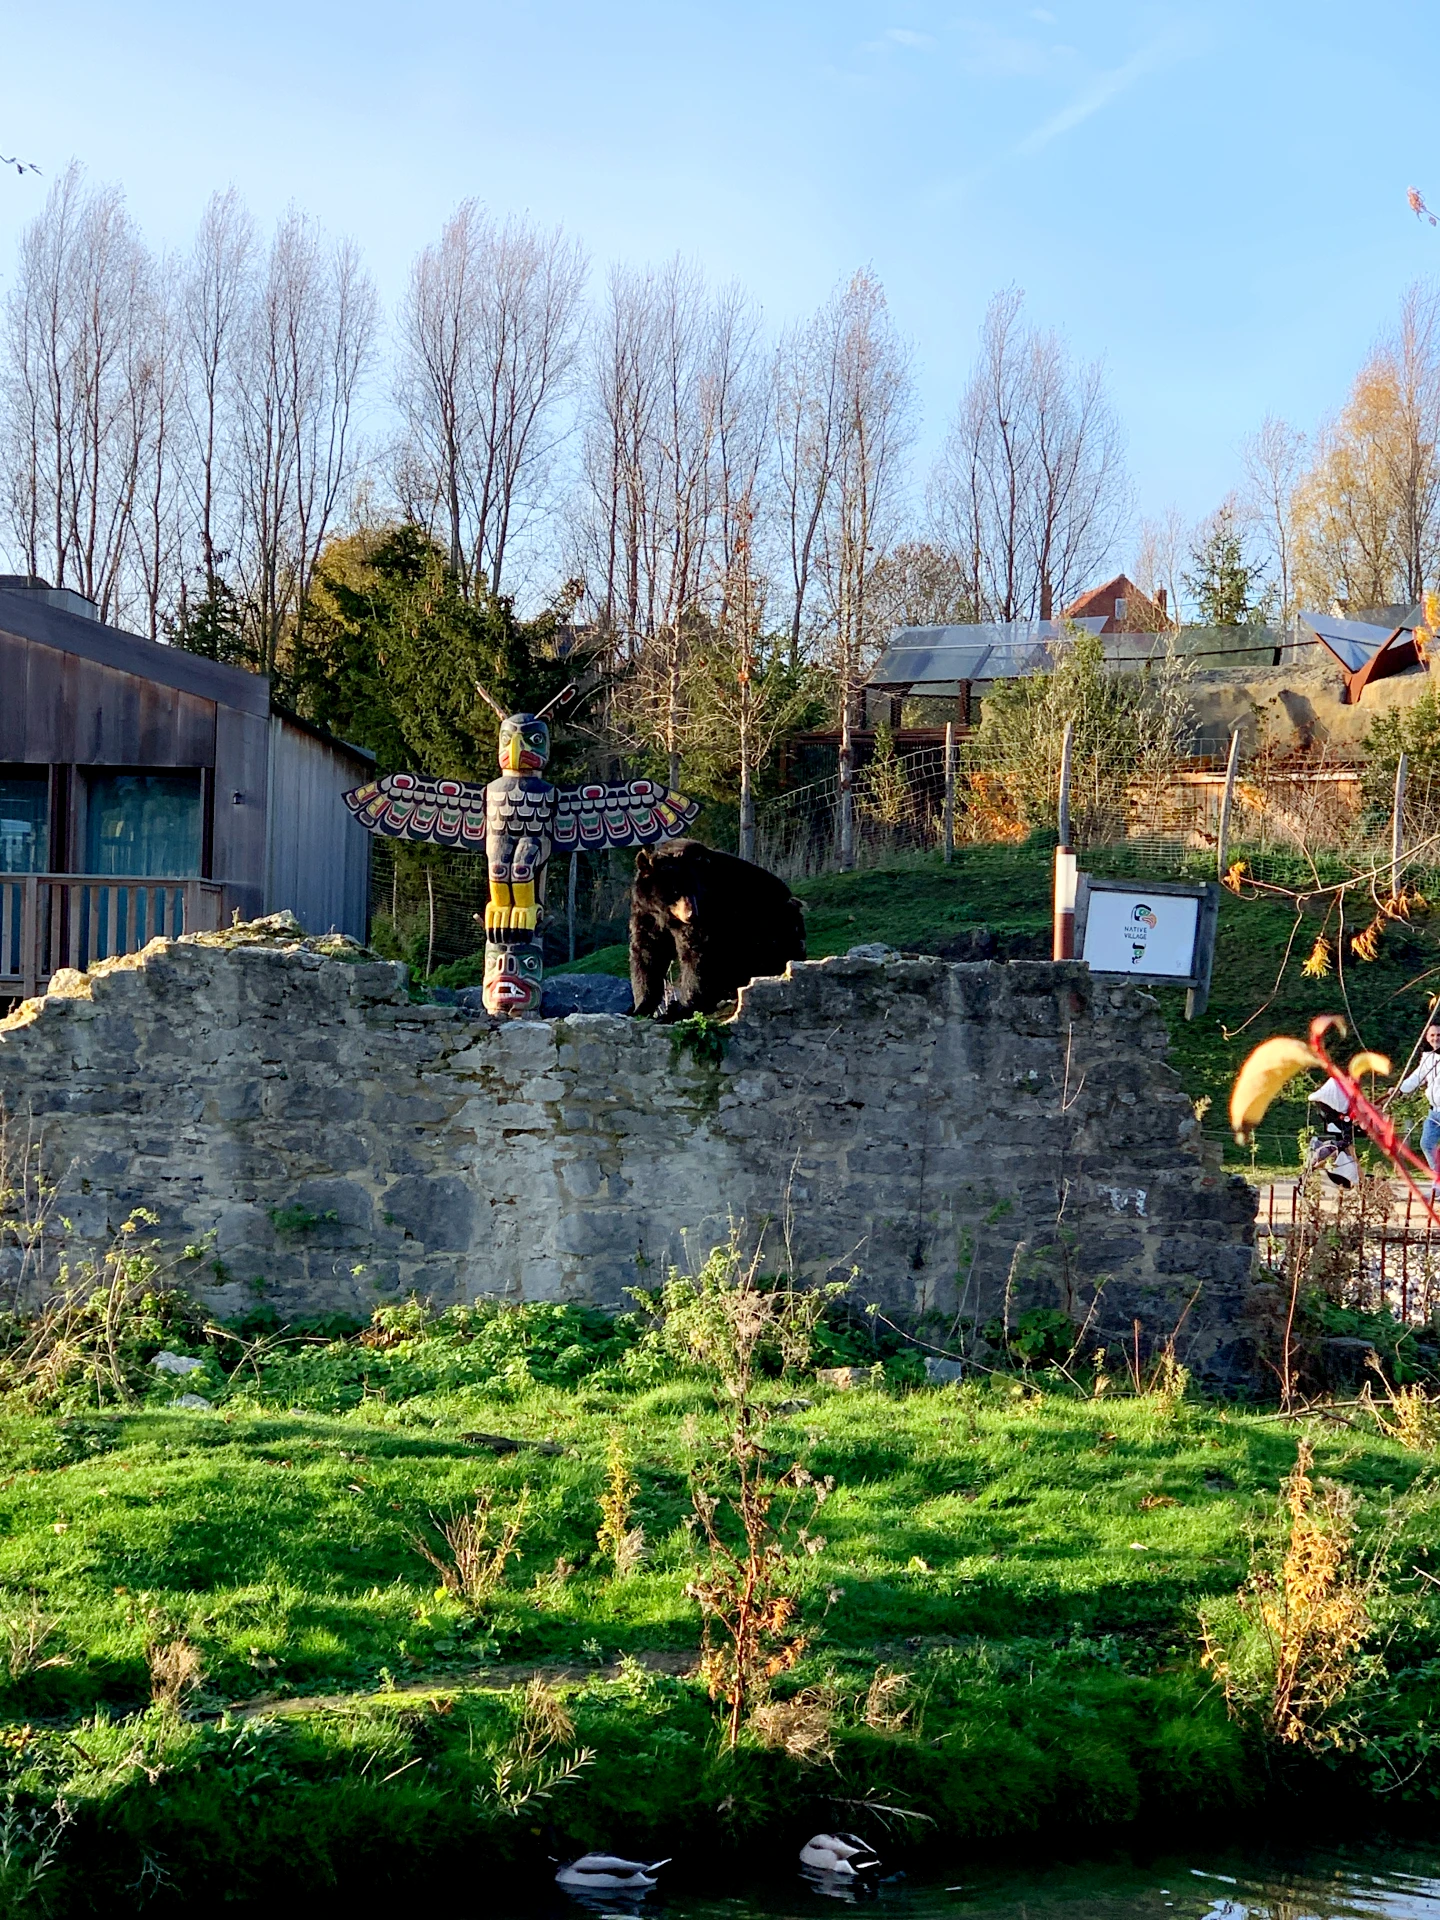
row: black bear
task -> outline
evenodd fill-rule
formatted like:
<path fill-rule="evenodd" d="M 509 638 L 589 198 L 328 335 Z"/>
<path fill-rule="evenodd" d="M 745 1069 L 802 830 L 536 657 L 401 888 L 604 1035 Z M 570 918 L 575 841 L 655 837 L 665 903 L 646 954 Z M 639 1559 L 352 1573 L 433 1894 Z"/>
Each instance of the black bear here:
<path fill-rule="evenodd" d="M 754 977 L 781 974 L 789 960 L 806 957 L 805 931 L 801 907 L 782 880 L 757 865 L 693 841 L 682 839 L 637 854 L 630 916 L 630 968 L 635 1015 L 654 1015 L 662 1006 L 670 963 L 678 961 L 679 979 L 661 1018 L 676 1019 L 713 1010 Z"/>

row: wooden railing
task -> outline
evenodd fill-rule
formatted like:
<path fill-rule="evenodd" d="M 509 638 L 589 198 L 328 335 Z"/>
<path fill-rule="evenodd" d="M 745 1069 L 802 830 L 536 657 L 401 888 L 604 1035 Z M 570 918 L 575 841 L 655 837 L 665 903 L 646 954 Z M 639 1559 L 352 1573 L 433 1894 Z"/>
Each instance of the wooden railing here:
<path fill-rule="evenodd" d="M 34 996 L 60 967 L 84 969 L 96 961 L 136 952 L 157 936 L 172 938 L 183 932 L 213 931 L 221 924 L 224 889 L 220 883 L 195 879 L 44 874 L 0 875 L 0 995 Z"/>

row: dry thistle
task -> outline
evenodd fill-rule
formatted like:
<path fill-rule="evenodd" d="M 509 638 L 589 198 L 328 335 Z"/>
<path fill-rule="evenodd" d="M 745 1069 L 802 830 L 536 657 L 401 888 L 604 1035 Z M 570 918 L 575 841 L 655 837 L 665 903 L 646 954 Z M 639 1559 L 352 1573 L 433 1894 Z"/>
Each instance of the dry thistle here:
<path fill-rule="evenodd" d="M 145 1650 L 150 1677 L 152 1704 L 168 1713 L 178 1714 L 189 1696 L 198 1688 L 203 1677 L 203 1660 L 200 1650 L 182 1634 L 166 1640 L 152 1640 Z"/>
<path fill-rule="evenodd" d="M 0 1624 L 6 1643 L 6 1663 L 11 1679 L 18 1679 L 35 1672 L 71 1665 L 70 1657 L 62 1653 L 44 1654 L 58 1629 L 59 1621 L 33 1605 L 25 1614 L 6 1616 Z"/>
<path fill-rule="evenodd" d="M 498 1811 L 513 1816 L 523 1808 L 548 1799 L 594 1762 L 593 1749 L 572 1750 L 575 1733 L 573 1721 L 561 1698 L 543 1680 L 533 1678 L 523 1693 L 517 1727 L 505 1750 L 494 1760 L 491 1785 L 477 1788 L 474 1798 L 477 1809 Z M 569 1754 L 549 1758 L 556 1748 L 571 1746 Z"/>
<path fill-rule="evenodd" d="M 443 1548 L 434 1546 L 423 1534 L 412 1533 L 408 1536 L 413 1546 L 437 1570 L 443 1591 L 455 1594 L 476 1609 L 503 1580 L 508 1562 L 518 1554 L 518 1544 L 523 1532 L 530 1491 L 527 1485 L 508 1516 L 495 1513 L 492 1493 L 481 1493 L 473 1508 L 447 1520 L 431 1515 L 431 1522 L 441 1537 Z"/>
<path fill-rule="evenodd" d="M 862 1710 L 862 1719 L 866 1725 L 878 1730 L 892 1733 L 900 1731 L 913 1712 L 912 1678 L 910 1674 L 881 1666 L 876 1669 L 870 1680 Z"/>
<path fill-rule="evenodd" d="M 749 1725 L 764 1747 L 782 1750 L 791 1758 L 803 1764 L 817 1764 L 833 1760 L 835 1750 L 833 1737 L 834 1711 L 829 1701 L 817 1689 L 806 1689 L 792 1699 L 761 1704 L 750 1714 Z"/>

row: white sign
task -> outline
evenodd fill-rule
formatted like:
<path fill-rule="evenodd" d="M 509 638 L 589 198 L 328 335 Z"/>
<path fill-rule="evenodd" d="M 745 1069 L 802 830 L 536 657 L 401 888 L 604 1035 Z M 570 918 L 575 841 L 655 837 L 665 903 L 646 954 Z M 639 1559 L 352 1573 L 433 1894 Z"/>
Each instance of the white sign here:
<path fill-rule="evenodd" d="M 1190 978 L 1195 960 L 1196 934 L 1200 902 L 1196 896 L 1094 888 L 1089 895 L 1083 957 L 1092 970 L 1100 973 L 1166 975 L 1182 979 Z"/>

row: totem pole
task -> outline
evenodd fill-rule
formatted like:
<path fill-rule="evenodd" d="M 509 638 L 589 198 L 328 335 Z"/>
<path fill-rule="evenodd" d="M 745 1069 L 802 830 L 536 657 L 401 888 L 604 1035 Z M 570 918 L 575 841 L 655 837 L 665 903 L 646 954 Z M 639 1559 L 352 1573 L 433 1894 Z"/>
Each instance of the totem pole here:
<path fill-rule="evenodd" d="M 483 999 L 487 1012 L 518 1017 L 539 1008 L 544 956 L 539 934 L 548 864 L 552 852 L 647 846 L 682 834 L 698 813 L 698 805 L 644 778 L 618 785 L 587 784 L 563 791 L 541 777 L 550 753 L 550 737 L 545 715 L 568 698 L 571 688 L 536 714 L 507 714 L 482 687 L 480 692 L 501 719 L 498 755 L 501 776 L 484 786 L 396 772 L 346 793 L 344 802 L 369 831 L 386 837 L 427 842 L 486 854 L 489 872 Z"/>

